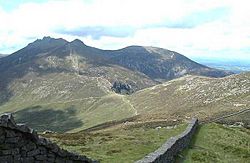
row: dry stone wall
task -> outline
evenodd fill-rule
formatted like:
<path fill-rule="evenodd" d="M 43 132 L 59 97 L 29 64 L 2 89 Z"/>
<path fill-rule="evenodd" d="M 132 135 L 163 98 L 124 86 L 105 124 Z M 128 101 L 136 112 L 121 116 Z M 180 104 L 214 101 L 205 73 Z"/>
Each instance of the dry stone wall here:
<path fill-rule="evenodd" d="M 160 148 L 153 152 L 149 154 L 144 158 L 140 160 L 136 161 L 136 163 L 170 163 L 174 162 L 174 157 L 181 151 L 186 147 L 188 146 L 191 141 L 193 135 L 198 125 L 198 119 L 194 118 L 190 121 L 190 122 L 185 131 L 179 135 L 176 136 L 171 138 L 164 143 Z"/>
<path fill-rule="evenodd" d="M 41 162 L 52 163 L 56 162 L 57 163 L 97 163 L 97 161 L 92 160 L 84 156 L 79 155 L 72 153 L 60 148 L 54 143 L 45 138 L 38 136 L 36 131 L 22 124 L 16 124 L 12 115 L 13 114 L 4 114 L 0 116 L 0 163 L 31 163 L 35 162 L 37 163 Z"/>

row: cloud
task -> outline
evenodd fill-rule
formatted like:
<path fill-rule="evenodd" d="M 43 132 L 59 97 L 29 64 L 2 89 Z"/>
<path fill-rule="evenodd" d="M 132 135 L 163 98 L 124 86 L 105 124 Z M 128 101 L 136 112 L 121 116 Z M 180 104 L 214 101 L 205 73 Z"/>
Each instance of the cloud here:
<path fill-rule="evenodd" d="M 230 9 L 226 7 L 217 7 L 219 8 L 215 8 L 203 11 L 196 11 L 184 16 L 174 20 L 168 19 L 165 20 L 158 24 L 152 24 L 145 26 L 148 28 L 162 27 L 169 28 L 181 28 L 179 29 L 186 28 L 194 28 L 200 25 L 211 22 L 220 20 L 222 21 L 227 18 L 228 14 L 229 16 Z"/>
<path fill-rule="evenodd" d="M 172 25 L 168 27 L 179 28 L 193 28 L 203 24 L 215 21 L 220 20 L 227 17 L 229 13 L 229 8 L 224 7 L 220 7 L 218 8 L 212 9 L 205 11 L 195 12 L 191 14 L 186 16 L 180 20 L 177 21 L 172 23 Z"/>
<path fill-rule="evenodd" d="M 134 24 L 130 24 L 121 26 L 118 25 L 114 26 L 107 26 L 103 25 L 95 26 L 88 26 L 78 27 L 71 29 L 60 28 L 55 30 L 55 32 L 61 34 L 65 34 L 82 37 L 91 36 L 91 38 L 97 40 L 104 36 L 119 37 L 126 37 L 134 35 L 137 30 L 155 28 L 165 27 L 166 28 L 193 28 L 200 25 L 220 19 L 221 19 L 228 15 L 229 9 L 224 7 L 220 7 L 220 8 L 211 9 L 207 11 L 205 11 L 195 12 L 178 19 L 179 20 L 164 20 L 164 18 L 161 22 L 157 23 L 149 23 L 143 24 L 138 27 L 134 26 Z"/>
<path fill-rule="evenodd" d="M 119 37 L 127 37 L 133 35 L 136 29 L 132 27 L 128 26 L 114 26 L 110 27 L 100 26 L 87 26 L 85 27 L 81 27 L 74 29 L 59 29 L 55 30 L 56 33 L 63 34 L 71 35 L 76 36 L 85 37 L 90 36 L 92 39 L 97 40 L 104 36 Z"/>
<path fill-rule="evenodd" d="M 60 0 L 56 1 L 44 0 L 40 0 L 39 3 L 32 1 L 26 1 L 27 3 L 12 4 L 12 8 L 1 3 L 0 10 L 0 53 L 10 53 L 19 49 L 38 38 L 42 38 L 43 36 L 62 37 L 70 41 L 76 38 L 80 39 L 89 45 L 106 49 L 115 49 L 134 44 L 141 45 L 156 46 L 180 52 L 189 56 L 226 57 L 234 57 L 249 58 L 250 36 L 250 14 L 248 11 L 249 2 L 242 0 L 235 1 L 233 0 L 212 0 L 208 1 L 192 0 L 146 0 L 86 0 Z"/>

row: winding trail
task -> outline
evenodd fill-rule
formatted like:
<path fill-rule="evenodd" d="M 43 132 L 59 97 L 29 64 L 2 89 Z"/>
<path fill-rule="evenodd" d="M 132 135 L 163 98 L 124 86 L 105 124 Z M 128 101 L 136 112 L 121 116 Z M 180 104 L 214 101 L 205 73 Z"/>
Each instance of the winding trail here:
<path fill-rule="evenodd" d="M 128 104 L 134 112 L 135 117 L 137 114 L 138 116 L 138 112 L 128 99 L 125 98 L 123 94 L 122 97 L 123 102 Z"/>

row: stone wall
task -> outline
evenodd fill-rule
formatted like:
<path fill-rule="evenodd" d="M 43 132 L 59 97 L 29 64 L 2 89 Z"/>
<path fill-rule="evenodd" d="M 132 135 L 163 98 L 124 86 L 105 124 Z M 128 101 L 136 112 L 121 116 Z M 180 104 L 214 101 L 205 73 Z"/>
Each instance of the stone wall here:
<path fill-rule="evenodd" d="M 179 135 L 172 137 L 163 144 L 160 148 L 144 157 L 144 158 L 138 161 L 135 162 L 137 163 L 170 163 L 174 162 L 174 159 L 176 155 L 186 147 L 188 146 L 191 141 L 193 135 L 198 125 L 198 119 L 194 118 L 190 121 L 190 122 L 185 131 Z"/>
<path fill-rule="evenodd" d="M 43 162 L 50 163 L 54 162 L 63 163 L 92 163 L 97 162 L 90 159 L 84 156 L 82 156 L 72 153 L 60 148 L 54 143 L 42 137 L 38 136 L 36 131 L 22 124 L 16 124 L 11 114 L 4 114 L 0 116 L 0 163 L 30 163 L 37 162 L 35 163 Z"/>

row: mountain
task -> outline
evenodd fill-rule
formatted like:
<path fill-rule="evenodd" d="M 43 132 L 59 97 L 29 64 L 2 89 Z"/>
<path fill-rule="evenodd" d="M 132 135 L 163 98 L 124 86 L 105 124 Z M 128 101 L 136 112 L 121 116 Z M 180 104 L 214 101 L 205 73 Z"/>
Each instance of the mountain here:
<path fill-rule="evenodd" d="M 7 56 L 6 54 L 0 54 L 0 58 Z"/>
<path fill-rule="evenodd" d="M 0 112 L 14 112 L 20 122 L 28 122 L 33 127 L 41 130 L 48 129 L 59 131 L 75 131 L 86 128 L 109 121 L 131 117 L 139 114 L 143 114 L 143 109 L 139 108 L 145 104 L 139 103 L 140 99 L 137 95 L 141 92 L 161 83 L 165 84 L 168 80 L 187 75 L 202 75 L 212 77 L 223 77 L 232 73 L 229 72 L 210 68 L 199 64 L 178 53 L 160 48 L 152 47 L 132 46 L 117 50 L 103 50 L 85 45 L 82 41 L 76 40 L 69 42 L 63 39 L 56 39 L 48 37 L 44 37 L 33 42 L 22 49 L 6 57 L 0 59 Z M 119 83 L 120 88 L 130 88 L 129 92 L 136 92 L 129 96 L 126 96 L 115 93 L 114 88 L 115 83 Z M 117 92 L 124 92 L 122 89 Z M 173 92 L 167 92 L 168 95 Z M 134 103 L 138 100 L 138 104 Z M 138 111 L 134 106 L 138 107 Z"/>
<path fill-rule="evenodd" d="M 6 57 L 0 59 L 0 87 L 1 89 L 0 102 L 8 101 L 12 96 L 16 90 L 11 90 L 8 88 L 16 82 L 28 84 L 31 80 L 35 81 L 39 77 L 45 80 L 52 74 L 63 76 L 62 78 L 72 78 L 70 76 L 79 77 L 85 82 L 91 81 L 96 81 L 100 87 L 96 94 L 110 88 L 112 83 L 117 80 L 125 81 L 133 85 L 135 90 L 151 86 L 157 83 L 144 74 L 130 70 L 121 66 L 108 63 L 103 50 L 98 49 L 86 46 L 79 40 L 75 40 L 71 42 L 61 39 L 57 39 L 46 37 L 41 40 L 37 40 L 24 48 Z M 75 82 L 79 85 L 83 85 L 79 80 Z M 103 85 L 103 82 L 109 84 Z M 40 85 L 38 83 L 35 87 Z M 65 74 L 69 75 L 65 76 Z"/>
<path fill-rule="evenodd" d="M 192 74 L 215 77 L 221 77 L 231 74 L 228 72 L 210 68 L 197 63 L 178 53 L 164 49 L 153 47 L 132 46 L 117 50 L 112 51 L 99 49 L 87 46 L 81 41 L 76 39 L 70 43 L 63 39 L 56 39 L 48 37 L 45 37 L 41 40 L 39 39 L 20 50 L 7 57 L 0 60 L 1 65 L 0 70 L 5 71 L 12 67 L 22 67 L 27 68 L 29 63 L 32 64 L 32 68 L 39 67 L 39 66 L 51 70 L 52 62 L 47 60 L 52 59 L 60 63 L 53 63 L 54 68 L 68 70 L 79 71 L 84 73 L 87 70 L 83 67 L 88 63 L 95 66 L 100 66 L 115 65 L 142 73 L 153 79 L 161 79 L 168 80 L 188 74 Z M 71 65 L 66 65 L 64 64 L 72 61 Z"/>
<path fill-rule="evenodd" d="M 223 71 L 207 67 L 203 65 L 197 63 L 180 54 L 176 52 L 160 48 L 153 47 L 131 46 L 123 49 L 117 50 L 112 52 L 114 57 L 110 59 L 115 63 L 121 65 L 126 68 L 141 72 L 153 79 L 162 81 L 163 80 L 169 80 L 183 76 L 187 74 L 192 74 L 205 76 L 216 77 L 223 77 L 230 74 L 230 72 Z"/>

